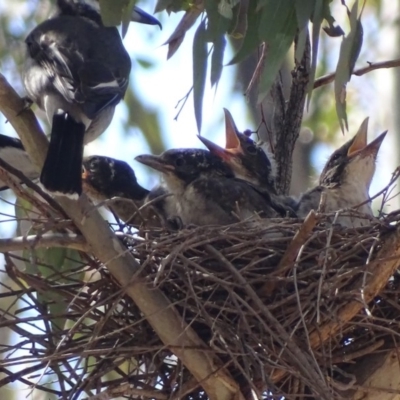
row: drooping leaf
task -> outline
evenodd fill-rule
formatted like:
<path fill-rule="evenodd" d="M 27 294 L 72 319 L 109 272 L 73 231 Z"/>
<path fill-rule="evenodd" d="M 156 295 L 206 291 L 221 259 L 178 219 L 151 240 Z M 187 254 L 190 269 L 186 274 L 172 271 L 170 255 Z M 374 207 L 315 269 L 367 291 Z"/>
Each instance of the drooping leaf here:
<path fill-rule="evenodd" d="M 311 95 L 313 90 L 316 70 L 317 63 L 318 49 L 321 26 L 323 19 L 323 0 L 315 0 L 315 6 L 312 18 L 313 26 L 312 30 L 311 65 L 310 69 L 308 86 L 307 91 L 307 109 L 309 105 L 311 100 Z"/>
<path fill-rule="evenodd" d="M 107 0 L 99 0 L 100 8 L 101 15 L 104 26 L 116 26 L 120 24 L 122 20 L 123 15 L 123 11 L 129 4 L 130 0 L 115 0 L 111 1 Z"/>
<path fill-rule="evenodd" d="M 255 51 L 260 44 L 259 32 L 258 28 L 260 23 L 261 15 L 257 10 L 257 5 L 255 1 L 250 1 L 247 12 L 247 27 L 246 34 L 243 40 L 242 44 L 240 48 L 233 58 L 227 65 L 231 65 L 242 61 Z"/>
<path fill-rule="evenodd" d="M 299 30 L 297 44 L 296 49 L 295 58 L 298 63 L 300 62 L 303 56 L 307 38 L 308 36 L 308 24 L 312 16 L 314 9 L 316 0 L 296 0 L 295 4 L 297 21 Z"/>
<path fill-rule="evenodd" d="M 220 36 L 216 38 L 214 42 L 214 46 L 211 59 L 211 77 L 210 75 L 211 82 L 211 86 L 217 85 L 220 79 L 222 73 L 223 65 L 223 59 L 226 42 L 225 35 L 220 33 Z"/>
<path fill-rule="evenodd" d="M 283 0 L 276 2 L 269 0 L 265 0 L 259 28 L 259 33 L 261 40 L 265 41 L 267 46 L 267 54 L 264 69 L 261 76 L 259 87 L 259 92 L 258 101 L 261 102 L 268 93 L 271 86 L 282 65 L 284 59 L 294 40 L 298 27 L 295 6 L 295 0 Z"/>
<path fill-rule="evenodd" d="M 298 25 L 298 26 L 300 30 L 307 26 L 310 20 L 315 7 L 315 4 L 316 0 L 296 0 L 295 4 L 296 14 Z"/>
<path fill-rule="evenodd" d="M 239 1 L 240 0 L 220 0 L 218 4 L 218 11 L 224 18 L 231 19 L 233 18 L 233 9 Z"/>
<path fill-rule="evenodd" d="M 197 19 L 203 10 L 201 7 L 191 7 L 185 14 L 182 18 L 177 26 L 174 31 L 164 44 L 164 45 L 168 45 L 168 50 L 167 59 L 171 58 L 175 53 L 178 49 L 183 41 L 186 33 L 195 23 Z"/>
<path fill-rule="evenodd" d="M 213 86 L 218 83 L 223 69 L 223 59 L 226 43 L 225 35 L 231 23 L 231 21 L 220 14 L 217 3 L 213 0 L 205 0 L 205 10 L 206 8 L 208 22 L 206 32 L 208 41 L 214 44 L 213 49 L 211 63 L 211 85 Z"/>
<path fill-rule="evenodd" d="M 192 4 L 192 0 L 157 0 L 157 2 L 154 13 L 160 12 L 165 10 L 169 13 L 173 12 L 186 11 L 190 8 Z"/>
<path fill-rule="evenodd" d="M 214 43 L 215 39 L 221 35 L 222 33 L 226 33 L 231 23 L 231 20 L 225 17 L 219 13 L 218 4 L 215 0 L 205 0 L 204 3 L 205 9 L 207 13 L 208 24 L 207 25 L 207 32 L 208 40 Z"/>
<path fill-rule="evenodd" d="M 122 11 L 122 26 L 121 31 L 123 39 L 124 38 L 128 30 L 132 15 L 133 8 L 136 3 L 136 0 L 129 0 L 128 4 L 127 5 Z"/>
<path fill-rule="evenodd" d="M 194 108 L 197 127 L 199 133 L 201 132 L 202 118 L 202 109 L 207 70 L 207 60 L 208 56 L 207 39 L 205 20 L 203 20 L 196 31 L 193 43 L 193 86 Z"/>
<path fill-rule="evenodd" d="M 234 16 L 234 23 L 229 33 L 234 39 L 240 39 L 244 37 L 247 31 L 248 25 L 247 16 L 249 4 L 249 0 L 241 0 L 238 7 L 237 6 L 236 16 Z"/>
<path fill-rule="evenodd" d="M 350 32 L 343 40 L 341 45 L 339 58 L 336 70 L 334 85 L 336 110 L 342 132 L 344 132 L 344 127 L 348 131 L 348 126 L 346 110 L 346 87 L 351 78 L 351 75 L 358 57 L 361 50 L 363 38 L 363 28 L 361 22 L 361 13 L 358 17 L 358 0 L 357 0 L 352 7 L 349 18 L 350 18 Z"/>

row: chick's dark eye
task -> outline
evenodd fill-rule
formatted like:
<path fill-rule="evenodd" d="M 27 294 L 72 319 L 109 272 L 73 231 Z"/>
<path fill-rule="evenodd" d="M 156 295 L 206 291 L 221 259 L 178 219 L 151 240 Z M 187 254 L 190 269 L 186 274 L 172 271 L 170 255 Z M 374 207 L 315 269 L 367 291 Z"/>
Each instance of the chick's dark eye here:
<path fill-rule="evenodd" d="M 247 152 L 251 154 L 255 154 L 257 153 L 257 149 L 254 145 L 251 145 L 247 146 Z"/>
<path fill-rule="evenodd" d="M 184 165 L 184 160 L 181 158 L 177 158 L 175 161 L 175 166 L 180 167 Z"/>

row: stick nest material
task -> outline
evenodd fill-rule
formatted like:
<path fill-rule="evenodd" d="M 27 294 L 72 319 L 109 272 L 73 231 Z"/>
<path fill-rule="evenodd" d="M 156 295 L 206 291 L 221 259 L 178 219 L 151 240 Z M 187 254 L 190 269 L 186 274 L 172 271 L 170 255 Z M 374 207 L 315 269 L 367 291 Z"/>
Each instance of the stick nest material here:
<path fill-rule="evenodd" d="M 332 223 L 335 216 L 312 214 L 305 221 L 283 220 L 244 222 L 228 227 L 195 227 L 176 232 L 136 230 L 128 227 L 115 227 L 127 248 L 141 264 L 141 272 L 135 278 L 147 285 L 161 289 L 178 311 L 184 321 L 194 329 L 211 351 L 217 354 L 238 384 L 247 399 L 252 391 L 264 398 L 339 398 L 344 391 L 356 389 L 357 367 L 366 357 L 395 347 L 400 319 L 399 289 L 400 281 L 396 258 L 390 254 L 390 241 L 397 233 L 400 215 L 395 213 L 365 228 L 347 229 Z M 114 397 L 168 399 L 207 399 L 200 385 L 160 340 L 133 302 L 115 282 L 103 265 L 82 252 L 82 263 L 75 262 L 74 268 L 61 271 L 49 265 L 40 265 L 37 258 L 37 274 L 16 268 L 16 255 L 6 254 L 6 271 L 14 283 L 3 285 L 3 297 L 10 298 L 12 305 L 2 311 L 1 327 L 7 327 L 18 335 L 18 341 L 3 346 L 2 377 L 0 385 L 18 382 L 66 399 L 106 399 Z"/>

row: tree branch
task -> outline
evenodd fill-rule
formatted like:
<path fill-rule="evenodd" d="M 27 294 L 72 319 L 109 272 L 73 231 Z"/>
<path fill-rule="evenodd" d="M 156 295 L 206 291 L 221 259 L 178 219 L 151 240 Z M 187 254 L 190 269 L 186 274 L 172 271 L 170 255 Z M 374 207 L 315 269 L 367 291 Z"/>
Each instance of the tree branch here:
<path fill-rule="evenodd" d="M 211 400 L 220 400 L 243 399 L 237 384 L 223 367 L 221 360 L 212 352 L 198 336 L 181 318 L 176 310 L 161 291 L 153 288 L 149 289 L 143 280 L 138 275 L 140 266 L 110 229 L 98 212 L 94 210 L 84 194 L 76 201 L 63 197 L 56 197 L 57 201 L 72 220 L 85 238 L 91 253 L 103 263 L 137 305 L 165 345 L 169 347 L 201 384 Z M 40 167 L 43 165 L 48 146 L 48 142 L 31 110 L 23 110 L 23 101 L 0 73 L 0 110 L 16 130 L 26 150 L 34 163 Z"/>
<path fill-rule="evenodd" d="M 50 234 L 45 234 L 41 236 L 36 235 L 22 236 L 14 238 L 0 239 L 0 253 L 34 248 L 60 247 L 74 249 L 79 251 L 88 252 L 88 246 L 83 236 L 72 234 L 62 234 L 52 233 Z"/>
<path fill-rule="evenodd" d="M 365 74 L 378 69 L 393 68 L 400 66 L 400 59 L 391 60 L 375 63 L 368 62 L 369 66 L 354 70 L 352 75 L 361 76 Z M 330 73 L 315 80 L 314 83 L 313 89 L 315 89 L 328 84 L 334 81 L 336 73 Z"/>
<path fill-rule="evenodd" d="M 287 104 L 281 129 L 277 132 L 275 148 L 275 158 L 277 165 L 277 179 L 276 181 L 278 193 L 283 194 L 288 194 L 290 187 L 292 172 L 293 155 L 294 147 L 299 135 L 303 116 L 307 86 L 309 81 L 310 59 L 310 43 L 307 37 L 304 53 L 301 61 L 292 73 L 293 78 L 289 100 Z"/>

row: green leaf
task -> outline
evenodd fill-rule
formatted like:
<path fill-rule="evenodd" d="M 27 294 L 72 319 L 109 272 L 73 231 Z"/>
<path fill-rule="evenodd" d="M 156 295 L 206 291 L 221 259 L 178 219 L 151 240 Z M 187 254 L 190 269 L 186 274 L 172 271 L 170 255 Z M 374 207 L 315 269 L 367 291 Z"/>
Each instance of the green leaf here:
<path fill-rule="evenodd" d="M 208 56 L 207 39 L 205 20 L 203 20 L 196 31 L 193 43 L 193 86 L 194 108 L 197 127 L 199 133 L 201 132 L 202 118 L 202 108 L 205 86 L 207 71 L 207 60 Z"/>
<path fill-rule="evenodd" d="M 296 14 L 299 29 L 301 30 L 308 25 L 308 23 L 310 20 L 315 7 L 315 4 L 316 0 L 296 0 L 295 4 Z"/>
<path fill-rule="evenodd" d="M 240 1 L 239 6 L 237 7 L 233 21 L 232 27 L 229 33 L 234 39 L 240 39 L 244 37 L 247 31 L 248 26 L 247 23 L 247 16 L 249 4 L 248 1 Z"/>
<path fill-rule="evenodd" d="M 308 24 L 312 16 L 314 9 L 316 0 L 296 0 L 295 4 L 296 14 L 299 31 L 296 49 L 295 58 L 298 63 L 300 62 L 303 56 L 306 42 L 308 35 Z"/>
<path fill-rule="evenodd" d="M 143 68 L 146 69 L 150 69 L 154 67 L 154 62 L 147 59 L 141 58 L 136 58 L 136 62 Z"/>
<path fill-rule="evenodd" d="M 168 44 L 168 50 L 167 59 L 171 58 L 175 53 L 178 49 L 183 41 L 186 33 L 194 24 L 201 13 L 203 11 L 197 7 L 193 7 L 186 12 L 173 32 L 164 44 L 164 45 Z"/>
<path fill-rule="evenodd" d="M 131 21 L 133 8 L 136 3 L 136 0 L 129 0 L 128 4 L 126 6 L 122 11 L 122 26 L 121 31 L 123 39 L 124 38 L 126 34 L 129 27 L 129 25 Z"/>
<path fill-rule="evenodd" d="M 256 9 L 256 2 L 251 0 L 248 7 L 247 18 L 247 27 L 246 34 L 243 40 L 242 46 L 233 58 L 227 65 L 231 65 L 242 61 L 255 51 L 261 42 L 259 36 L 258 32 L 258 28 L 260 23 L 261 15 Z"/>
<path fill-rule="evenodd" d="M 123 11 L 129 4 L 130 0 L 115 0 L 111 1 L 107 0 L 99 0 L 100 8 L 101 15 L 104 26 L 116 26 L 120 24 L 122 20 L 123 15 Z"/>
<path fill-rule="evenodd" d="M 311 100 L 311 95 L 313 90 L 316 70 L 317 63 L 318 49 L 321 26 L 323 19 L 323 0 L 315 0 L 315 6 L 312 20 L 313 24 L 312 33 L 312 47 L 311 64 L 307 91 L 308 95 L 307 102 L 307 108 Z"/>
<path fill-rule="evenodd" d="M 344 128 L 348 129 L 348 124 L 346 110 L 346 87 L 351 78 L 351 75 L 358 57 L 361 50 L 363 38 L 363 28 L 361 22 L 361 13 L 358 17 L 358 0 L 354 4 L 349 15 L 350 19 L 350 32 L 343 40 L 341 45 L 339 58 L 336 70 L 334 85 L 336 110 L 342 132 L 344 132 Z"/>
<path fill-rule="evenodd" d="M 226 43 L 225 35 L 228 29 L 231 24 L 230 20 L 222 16 L 219 12 L 218 3 L 213 0 L 205 0 L 205 7 L 207 14 L 208 22 L 206 31 L 207 33 L 207 40 L 213 43 L 213 49 L 211 63 L 211 85 L 213 86 L 217 84 L 221 76 L 223 65 L 223 59 Z"/>
<path fill-rule="evenodd" d="M 261 39 L 266 42 L 267 48 L 267 55 L 264 69 L 260 80 L 258 101 L 261 102 L 268 93 L 273 82 L 281 67 L 286 55 L 294 40 L 298 27 L 294 0 L 282 0 L 278 2 L 271 0 L 264 0 L 265 5 L 263 9 L 259 29 L 259 34 Z"/>
<path fill-rule="evenodd" d="M 166 10 L 169 13 L 173 12 L 186 11 L 190 9 L 191 8 L 193 4 L 191 0 L 158 0 L 155 9 L 155 13 Z"/>
<path fill-rule="evenodd" d="M 217 85 L 220 79 L 222 73 L 223 65 L 223 59 L 226 42 L 225 36 L 226 35 L 222 34 L 215 39 L 214 44 L 211 61 L 211 86 Z"/>
<path fill-rule="evenodd" d="M 207 27 L 207 34 L 210 42 L 214 42 L 216 38 L 220 36 L 221 33 L 226 33 L 231 23 L 231 21 L 220 14 L 218 10 L 218 3 L 214 0 L 205 0 L 205 9 L 207 13 L 208 22 Z"/>

